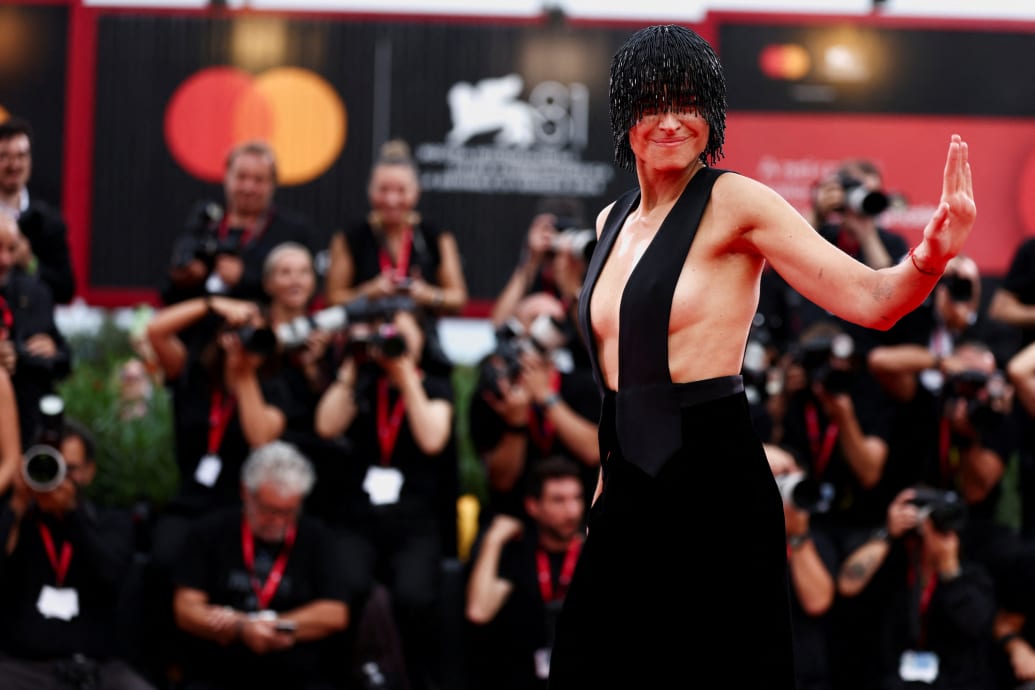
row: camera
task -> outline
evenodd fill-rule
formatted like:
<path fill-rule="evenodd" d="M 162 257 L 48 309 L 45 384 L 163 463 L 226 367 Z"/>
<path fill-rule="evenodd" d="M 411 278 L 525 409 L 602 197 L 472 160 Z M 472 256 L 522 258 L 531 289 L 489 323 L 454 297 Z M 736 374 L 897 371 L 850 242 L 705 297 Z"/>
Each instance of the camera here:
<path fill-rule="evenodd" d="M 952 491 L 919 486 L 914 488 L 915 496 L 908 502 L 917 507 L 931 519 L 932 525 L 938 532 L 959 531 L 963 528 L 966 522 L 967 509 L 965 504 L 957 493 Z"/>
<path fill-rule="evenodd" d="M 192 212 L 187 223 L 187 231 L 175 249 L 173 264 L 178 267 L 185 266 L 195 260 L 199 260 L 211 271 L 219 254 L 237 254 L 241 251 L 244 229 L 237 227 L 228 228 L 225 237 L 220 237 L 219 227 L 224 215 L 223 208 L 214 202 L 204 202 L 197 205 Z"/>
<path fill-rule="evenodd" d="M 276 350 L 277 344 L 277 339 L 276 335 L 272 329 L 268 327 L 258 327 L 247 325 L 238 328 L 234 330 L 239 339 L 244 349 L 250 352 L 264 356 L 269 356 Z"/>
<path fill-rule="evenodd" d="M 880 190 L 870 190 L 858 179 L 845 175 L 840 175 L 839 181 L 844 192 L 845 200 L 844 210 L 850 210 L 858 214 L 872 217 L 877 216 L 884 212 L 890 205 L 890 198 L 886 193 Z"/>
<path fill-rule="evenodd" d="M 64 403 L 58 395 L 44 395 L 39 402 L 40 418 L 40 428 L 36 435 L 34 444 L 26 450 L 23 456 L 22 473 L 27 485 L 36 492 L 45 493 L 55 490 L 64 480 L 67 474 L 67 464 L 60 450 L 63 423 Z"/>
<path fill-rule="evenodd" d="M 355 333 L 350 331 L 346 347 L 347 351 L 354 356 L 362 357 L 368 355 L 371 349 L 375 349 L 388 358 L 397 358 L 406 353 L 407 349 L 405 339 L 395 326 L 390 323 L 382 323 L 377 326 L 372 333 Z"/>
<path fill-rule="evenodd" d="M 398 295 L 389 297 L 376 299 L 361 297 L 345 304 L 331 306 L 310 315 L 300 317 L 278 326 L 275 332 L 276 339 L 286 348 L 302 347 L 311 332 L 317 330 L 335 332 L 345 330 L 351 323 L 369 323 L 393 318 L 397 311 L 415 311 L 416 304 L 411 297 L 404 295 Z"/>
<path fill-rule="evenodd" d="M 552 238 L 550 250 L 559 253 L 564 252 L 588 262 L 591 257 L 596 245 L 597 239 L 595 229 L 581 229 L 572 227 L 560 231 Z"/>
<path fill-rule="evenodd" d="M 567 343 L 568 337 L 563 323 L 548 314 L 540 314 L 532 322 L 526 332 L 521 323 L 515 318 L 508 319 L 495 332 L 496 347 L 492 353 L 483 360 L 479 370 L 477 388 L 500 395 L 499 380 L 504 378 L 513 382 L 521 371 L 521 355 L 526 352 L 534 352 L 547 357 Z"/>
<path fill-rule="evenodd" d="M 946 286 L 950 300 L 956 302 L 968 302 L 973 298 L 974 292 L 974 284 L 972 280 L 961 276 L 957 274 L 947 274 L 941 279 L 940 283 Z"/>
<path fill-rule="evenodd" d="M 798 471 L 776 476 L 776 482 L 782 498 L 786 504 L 792 505 L 800 510 L 812 513 L 823 513 L 830 510 L 835 494 L 833 484 L 818 481 L 807 476 L 805 472 Z"/>
<path fill-rule="evenodd" d="M 819 383 L 829 394 L 839 394 L 848 393 L 852 388 L 856 379 L 854 356 L 854 342 L 850 336 L 844 333 L 840 333 L 830 336 L 818 336 L 798 346 L 797 359 L 804 370 L 809 383 Z M 842 362 L 841 366 L 836 366 L 834 362 Z"/>
<path fill-rule="evenodd" d="M 1001 372 L 988 373 L 978 370 L 962 370 L 947 377 L 943 386 L 943 397 L 947 400 L 965 400 L 967 404 L 967 417 L 974 428 L 980 431 L 989 431 L 1006 417 L 1007 386 L 1006 380 Z"/>

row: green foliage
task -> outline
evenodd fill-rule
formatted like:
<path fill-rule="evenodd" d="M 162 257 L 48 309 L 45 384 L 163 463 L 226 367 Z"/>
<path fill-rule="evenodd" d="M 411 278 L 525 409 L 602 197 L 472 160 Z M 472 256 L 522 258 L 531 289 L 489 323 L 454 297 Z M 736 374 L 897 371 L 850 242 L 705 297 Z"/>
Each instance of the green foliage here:
<path fill-rule="evenodd" d="M 483 506 L 487 499 L 487 486 L 484 468 L 470 438 L 468 419 L 469 402 L 477 380 L 477 367 L 463 365 L 456 365 L 453 372 L 453 381 L 455 400 L 455 424 L 458 441 L 458 447 L 460 479 L 460 493 L 475 495 Z"/>
<path fill-rule="evenodd" d="M 73 335 L 68 338 L 74 356 L 73 373 L 58 385 L 58 393 L 65 402 L 65 415 L 81 422 L 95 434 L 98 473 L 89 491 L 92 498 L 102 505 L 129 507 L 142 498 L 158 505 L 164 504 L 175 491 L 178 472 L 175 461 L 170 399 L 163 386 L 155 386 L 147 413 L 138 418 L 124 421 L 120 417 L 119 383 L 118 372 L 121 364 L 134 355 L 127 332 L 107 317 L 96 334 Z"/>

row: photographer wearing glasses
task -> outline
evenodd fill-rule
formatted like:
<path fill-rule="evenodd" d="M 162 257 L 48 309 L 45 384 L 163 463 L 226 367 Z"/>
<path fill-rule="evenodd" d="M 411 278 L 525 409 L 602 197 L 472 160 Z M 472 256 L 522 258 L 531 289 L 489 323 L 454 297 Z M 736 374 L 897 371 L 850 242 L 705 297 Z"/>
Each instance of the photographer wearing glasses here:
<path fill-rule="evenodd" d="M 242 508 L 228 508 L 205 517 L 195 523 L 175 572 L 174 613 L 178 627 L 186 633 L 183 690 L 250 688 L 256 690 L 332 690 L 343 686 L 348 666 L 339 634 L 350 624 L 351 593 L 343 575 L 346 556 L 334 535 L 319 521 L 304 514 L 302 506 L 316 479 L 311 463 L 290 444 L 275 441 L 253 450 L 239 473 Z"/>
<path fill-rule="evenodd" d="M 11 498 L 0 514 L 0 582 L 0 641 L 0 685 L 7 690 L 86 690 L 90 689 L 151 690 L 151 686 L 118 656 L 116 606 L 131 563 L 133 547 L 133 524 L 127 512 L 95 506 L 85 493 L 97 473 L 92 434 L 73 420 L 63 418 L 61 400 L 50 396 L 43 401 L 50 414 L 41 433 L 36 436 L 15 479 Z"/>

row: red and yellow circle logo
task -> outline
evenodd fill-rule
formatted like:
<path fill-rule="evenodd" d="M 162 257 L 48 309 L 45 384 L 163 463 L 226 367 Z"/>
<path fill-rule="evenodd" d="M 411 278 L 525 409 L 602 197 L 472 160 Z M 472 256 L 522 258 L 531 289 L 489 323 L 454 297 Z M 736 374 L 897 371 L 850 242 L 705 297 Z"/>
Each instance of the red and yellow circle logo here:
<path fill-rule="evenodd" d="M 277 156 L 278 182 L 285 185 L 303 184 L 319 176 L 338 158 L 346 139 L 348 113 L 333 87 L 314 72 L 296 67 L 279 67 L 257 75 L 232 67 L 210 67 L 195 73 L 178 87 L 166 107 L 164 125 L 166 143 L 174 159 L 188 173 L 208 182 L 218 182 L 223 179 L 226 154 L 236 145 L 247 140 L 259 139 L 268 142 Z"/>
<path fill-rule="evenodd" d="M 811 68 L 811 58 L 805 48 L 798 44 L 769 44 L 761 52 L 759 56 L 759 67 L 766 76 L 773 79 L 796 81 L 804 77 Z"/>

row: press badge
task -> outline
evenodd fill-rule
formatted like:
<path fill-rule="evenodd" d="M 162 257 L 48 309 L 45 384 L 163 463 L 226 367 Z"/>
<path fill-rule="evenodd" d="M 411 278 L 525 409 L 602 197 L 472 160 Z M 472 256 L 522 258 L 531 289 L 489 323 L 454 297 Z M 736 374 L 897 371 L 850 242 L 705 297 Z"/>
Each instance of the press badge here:
<path fill-rule="evenodd" d="M 37 609 L 45 618 L 55 618 L 68 621 L 77 616 L 79 612 L 78 592 L 71 588 L 60 588 L 44 585 L 38 598 Z"/>
<path fill-rule="evenodd" d="M 404 479 L 403 474 L 397 468 L 376 466 L 369 466 L 363 484 L 363 488 L 368 494 L 373 505 L 384 505 L 397 503 L 399 498 Z"/>
<path fill-rule="evenodd" d="M 546 680 L 549 676 L 551 653 L 551 649 L 547 648 L 542 648 L 534 651 L 534 662 L 536 675 L 538 679 Z"/>
<path fill-rule="evenodd" d="M 902 655 L 899 669 L 900 677 L 905 681 L 913 681 L 931 684 L 938 678 L 939 664 L 939 658 L 934 652 L 905 651 Z"/>
<path fill-rule="evenodd" d="M 215 485 L 221 472 L 221 460 L 216 454 L 206 454 L 200 461 L 195 471 L 194 478 L 198 483 L 210 488 Z"/>

